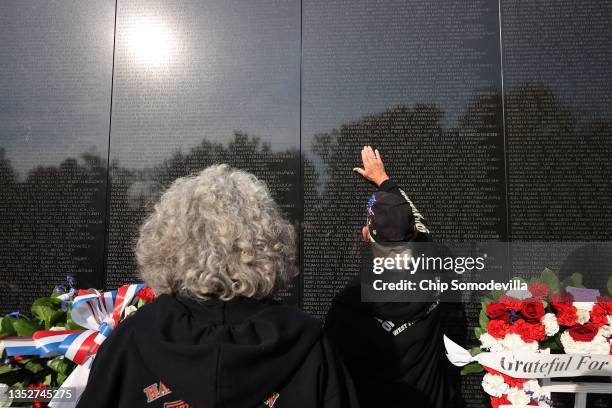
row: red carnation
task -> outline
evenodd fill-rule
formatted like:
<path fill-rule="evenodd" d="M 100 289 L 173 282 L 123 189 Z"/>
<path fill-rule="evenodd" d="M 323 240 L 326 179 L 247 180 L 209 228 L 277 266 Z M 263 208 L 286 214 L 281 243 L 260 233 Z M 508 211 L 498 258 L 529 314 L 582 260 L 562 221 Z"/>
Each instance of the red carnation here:
<path fill-rule="evenodd" d="M 492 336 L 499 339 L 503 339 L 510 329 L 510 325 L 502 320 L 490 320 L 487 325 L 487 332 Z"/>
<path fill-rule="evenodd" d="M 520 310 L 522 303 L 522 301 L 520 300 L 504 294 L 499 297 L 499 301 L 500 303 L 504 303 L 509 310 L 518 311 Z"/>
<path fill-rule="evenodd" d="M 531 294 L 536 298 L 542 299 L 543 298 L 547 297 L 550 292 L 550 288 L 546 284 L 540 283 L 535 283 L 528 285 L 528 289 Z"/>
<path fill-rule="evenodd" d="M 499 372 L 489 367 L 485 366 L 482 367 L 489 373 L 493 375 L 498 375 L 503 377 L 505 383 L 512 387 L 522 388 L 524 383 L 528 380 L 527 379 L 515 378 L 507 375 L 501 372 Z"/>
<path fill-rule="evenodd" d="M 612 315 L 612 298 L 611 298 L 607 296 L 599 296 L 597 305 L 598 304 L 606 310 L 608 314 Z"/>
<path fill-rule="evenodd" d="M 595 324 L 591 323 L 584 324 L 578 324 L 570 328 L 569 331 L 570 336 L 576 341 L 588 342 L 592 341 L 598 332 L 598 328 Z"/>
<path fill-rule="evenodd" d="M 566 302 L 553 302 L 552 305 L 557 313 L 557 320 L 559 325 L 568 326 L 572 326 L 576 324 L 577 316 L 577 308 L 570 303 Z"/>
<path fill-rule="evenodd" d="M 501 319 L 507 322 L 509 321 L 509 316 L 507 312 L 508 311 L 507 307 L 505 303 L 491 303 L 487 305 L 486 310 L 487 315 L 492 319 Z"/>
<path fill-rule="evenodd" d="M 528 320 L 538 320 L 544 316 L 545 312 L 544 305 L 540 300 L 536 299 L 528 299 L 522 303 L 521 310 L 521 314 Z"/>
<path fill-rule="evenodd" d="M 135 295 L 138 297 L 144 301 L 144 302 L 148 303 L 152 301 L 156 298 L 156 296 L 154 292 L 151 288 L 146 287 L 142 289 Z"/>
<path fill-rule="evenodd" d="M 500 397 L 495 397 L 491 396 L 491 404 L 492 408 L 499 408 L 499 406 L 504 405 L 511 405 L 510 401 L 508 399 L 506 394 L 504 394 Z"/>
<path fill-rule="evenodd" d="M 527 322 L 523 319 L 519 319 L 510 327 L 510 332 L 518 334 L 524 342 L 530 343 L 534 341 L 542 341 L 546 336 L 545 328 L 544 325 L 538 322 L 534 323 Z"/>
<path fill-rule="evenodd" d="M 590 319 L 598 328 L 608 323 L 608 318 L 606 309 L 598 303 L 596 303 L 590 312 Z"/>

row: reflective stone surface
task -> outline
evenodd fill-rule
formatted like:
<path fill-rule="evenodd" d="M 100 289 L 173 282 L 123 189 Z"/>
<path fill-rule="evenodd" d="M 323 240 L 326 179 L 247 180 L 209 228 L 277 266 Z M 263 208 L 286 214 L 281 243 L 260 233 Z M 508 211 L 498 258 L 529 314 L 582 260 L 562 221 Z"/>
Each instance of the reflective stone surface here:
<path fill-rule="evenodd" d="M 0 7 L 0 310 L 4 313 L 19 309 L 27 313 L 33 299 L 50 293 L 54 286 L 64 282 L 66 273 L 78 274 L 83 285 L 101 287 L 103 283 L 106 176 L 113 52 L 114 2 L 106 0 L 93 2 L 73 1 L 51 2 L 43 1 L 1 2 Z"/>
<path fill-rule="evenodd" d="M 610 85 L 612 8 L 610 2 L 553 0 L 450 1 L 378 0 L 146 1 L 63 1 L 2 2 L 0 15 L 0 311 L 27 310 L 31 301 L 63 282 L 66 273 L 76 273 L 81 286 L 113 287 L 138 280 L 133 252 L 136 229 L 152 204 L 173 179 L 222 161 L 247 170 L 266 180 L 278 201 L 301 232 L 302 275 L 283 299 L 323 318 L 333 296 L 358 272 L 357 252 L 367 199 L 374 189 L 350 171 L 359 164 L 361 147 L 369 143 L 380 149 L 388 169 L 424 215 L 437 240 L 608 241 L 612 227 L 612 89 Z M 447 311 L 448 332 L 466 344 L 477 321 L 478 299 L 469 299 Z M 460 383 L 465 406 L 483 406 L 481 386 L 474 376 Z M 533 246 L 530 267 L 543 267 L 547 254 Z M 586 284 L 601 286 L 601 276 L 584 271 Z M 561 275 L 577 272 L 580 264 L 559 265 Z M 588 406 L 609 406 L 607 399 L 592 397 Z M 591 246 L 578 251 L 590 255 Z"/>
<path fill-rule="evenodd" d="M 295 223 L 301 218 L 299 100 L 300 72 L 300 1 L 188 1 L 142 1 L 122 2 L 118 4 L 110 158 L 110 188 L 106 285 L 112 287 L 138 279 L 133 254 L 133 245 L 137 228 L 151 203 L 174 179 L 203 169 L 211 164 L 223 162 L 251 171 L 268 183 L 275 197 Z M 297 305 L 299 301 L 297 290 L 293 287 L 287 301 Z"/>
<path fill-rule="evenodd" d="M 566 1 L 502 1 L 502 20 L 506 127 L 511 236 L 518 240 L 542 239 L 547 240 L 610 240 L 612 236 L 612 127 L 612 87 L 610 83 L 612 59 L 612 3 L 593 0 L 578 3 Z"/>

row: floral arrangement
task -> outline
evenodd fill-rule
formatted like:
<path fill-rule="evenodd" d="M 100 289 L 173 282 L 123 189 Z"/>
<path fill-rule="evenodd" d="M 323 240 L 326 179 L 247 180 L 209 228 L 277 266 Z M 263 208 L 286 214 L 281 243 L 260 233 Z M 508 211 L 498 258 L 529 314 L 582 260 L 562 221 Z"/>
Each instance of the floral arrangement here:
<path fill-rule="evenodd" d="M 85 330 L 85 328 L 73 321 L 71 313 L 75 298 L 86 291 L 79 291 L 76 287 L 76 282 L 73 276 L 67 275 L 65 283 L 54 288 L 50 296 L 37 299 L 32 304 L 29 315 L 18 311 L 10 313 L 0 319 L 0 407 L 7 406 L 22 406 L 39 408 L 47 404 L 38 400 L 33 403 L 14 403 L 10 405 L 7 394 L 8 388 L 23 389 L 58 387 L 65 381 L 78 364 L 63 356 L 25 356 L 18 355 L 8 356 L 3 340 L 19 338 L 31 338 L 36 333 L 42 331 L 50 331 Z M 153 300 L 155 296 L 151 289 L 143 288 L 136 293 L 137 299 L 125 308 L 123 315 L 126 317 L 132 314 L 143 305 Z"/>
<path fill-rule="evenodd" d="M 600 296 L 593 302 L 576 302 L 570 291 L 576 288 L 583 288 L 581 274 L 575 274 L 561 282 L 551 270 L 545 269 L 541 276 L 528 282 L 528 291 L 495 292 L 482 300 L 479 319 L 480 327 L 475 328 L 475 336 L 480 344 L 469 351 L 473 356 L 484 350 L 492 352 L 514 351 L 518 352 L 557 353 L 612 354 L 612 346 L 610 342 L 612 333 L 612 297 Z M 492 407 L 496 408 L 502 405 L 506 405 L 550 407 L 550 401 L 543 395 L 538 381 L 514 378 L 474 362 L 463 367 L 462 374 L 476 373 L 486 371 L 482 383 L 483 390 L 489 395 Z M 609 280 L 608 290 L 612 292 Z"/>

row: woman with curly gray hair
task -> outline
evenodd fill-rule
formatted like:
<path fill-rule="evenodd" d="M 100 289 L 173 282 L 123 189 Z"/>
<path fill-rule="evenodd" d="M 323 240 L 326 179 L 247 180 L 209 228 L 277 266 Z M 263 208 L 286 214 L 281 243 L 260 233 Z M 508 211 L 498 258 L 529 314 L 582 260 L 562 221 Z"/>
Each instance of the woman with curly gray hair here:
<path fill-rule="evenodd" d="M 164 194 L 140 229 L 140 236 L 135 250 L 140 272 L 145 282 L 158 294 L 168 294 L 181 293 L 202 299 L 215 295 L 225 301 L 238 296 L 262 298 L 287 287 L 288 281 L 298 273 L 295 263 L 295 232 L 291 224 L 283 218 L 278 207 L 271 197 L 266 185 L 251 174 L 242 171 L 230 169 L 228 165 L 216 165 L 203 170 L 198 176 L 179 178 Z"/>
<path fill-rule="evenodd" d="M 227 408 L 272 407 L 312 408 L 319 407 L 357 407 L 352 381 L 324 335 L 318 321 L 294 308 L 275 302 L 271 296 L 286 288 L 298 271 L 295 262 L 295 231 L 272 198 L 266 185 L 251 174 L 222 164 L 208 167 L 196 175 L 177 179 L 163 195 L 141 227 L 136 249 L 139 272 L 158 297 L 121 324 L 102 345 L 93 364 L 89 382 L 77 406 L 88 407 L 223 407 Z"/>

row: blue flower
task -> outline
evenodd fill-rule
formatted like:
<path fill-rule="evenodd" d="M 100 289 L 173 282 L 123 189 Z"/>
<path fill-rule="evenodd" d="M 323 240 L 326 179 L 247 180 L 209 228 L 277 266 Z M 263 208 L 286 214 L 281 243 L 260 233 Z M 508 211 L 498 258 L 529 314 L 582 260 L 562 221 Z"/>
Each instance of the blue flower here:
<path fill-rule="evenodd" d="M 62 301 L 61 303 L 61 307 L 63 311 L 67 310 L 69 304 L 70 306 L 71 302 L 69 301 Z"/>
<path fill-rule="evenodd" d="M 15 311 L 10 313 L 6 316 L 14 317 L 12 318 L 19 319 L 20 317 L 20 313 L 19 311 Z"/>
<path fill-rule="evenodd" d="M 71 287 L 76 285 L 76 281 L 72 274 L 67 274 L 66 276 L 66 280 Z"/>
<path fill-rule="evenodd" d="M 66 292 L 66 287 L 63 285 L 58 285 L 60 286 L 56 286 L 54 290 L 55 292 L 64 293 Z"/>

